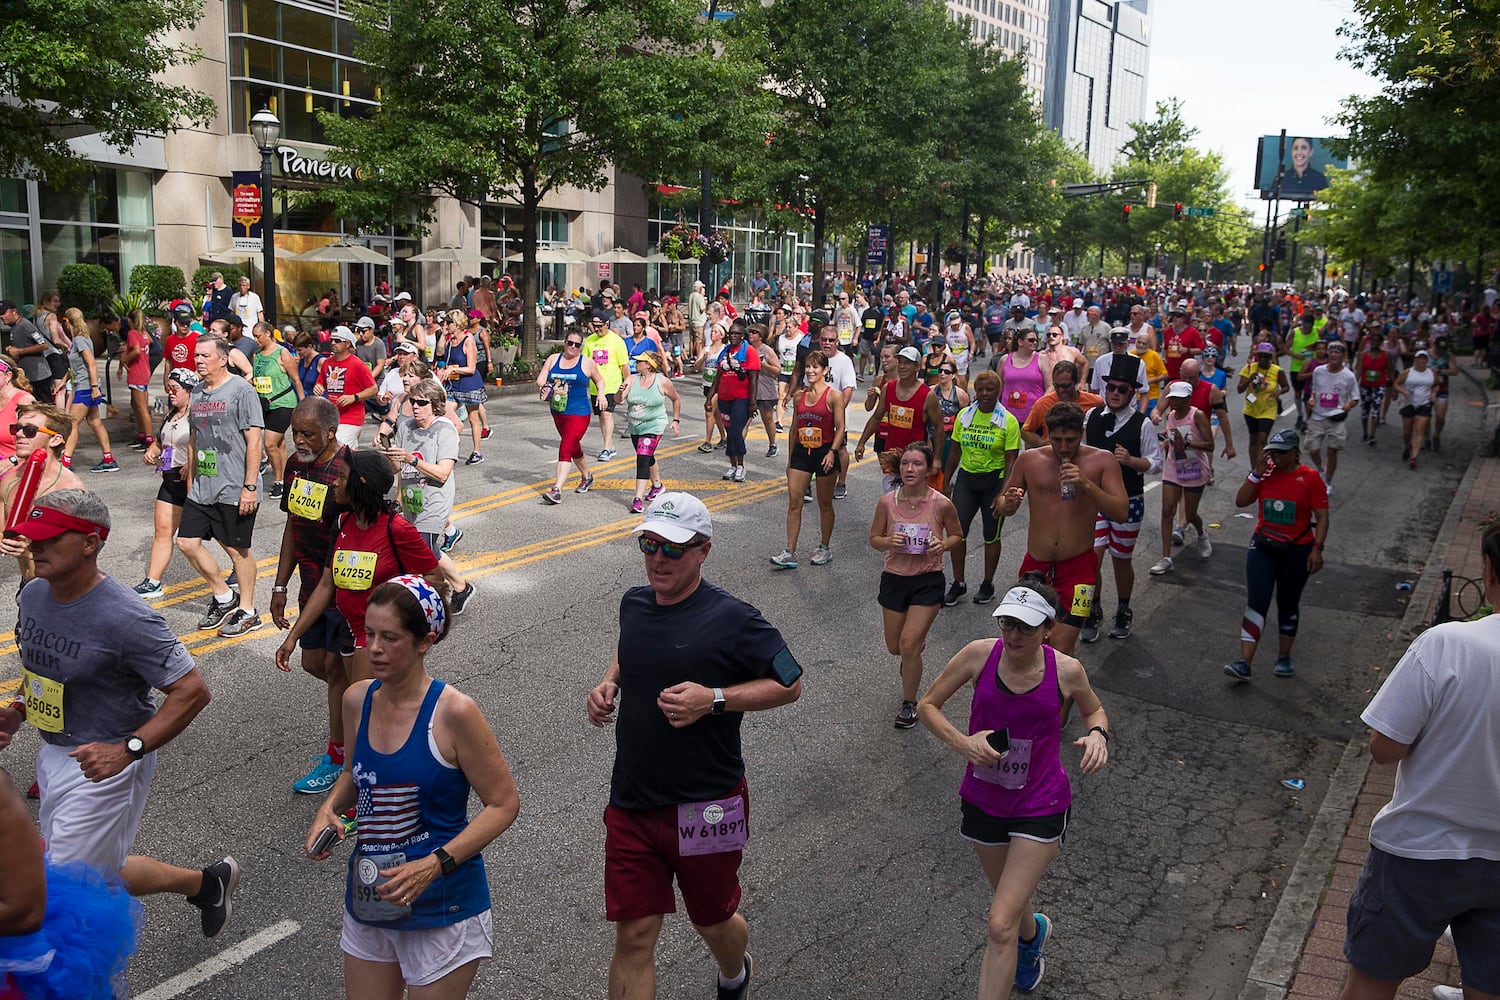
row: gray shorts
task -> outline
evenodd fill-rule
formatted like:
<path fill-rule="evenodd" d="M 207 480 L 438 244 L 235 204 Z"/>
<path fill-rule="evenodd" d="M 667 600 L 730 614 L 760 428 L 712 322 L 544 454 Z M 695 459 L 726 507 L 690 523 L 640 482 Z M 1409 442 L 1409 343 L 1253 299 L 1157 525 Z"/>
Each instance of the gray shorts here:
<path fill-rule="evenodd" d="M 1420 974 L 1431 963 L 1436 942 L 1450 925 L 1464 983 L 1484 993 L 1500 993 L 1500 917 L 1500 860 L 1414 860 L 1392 855 L 1372 846 L 1348 907 L 1344 955 L 1351 965 L 1366 975 L 1383 980 L 1400 980 Z"/>

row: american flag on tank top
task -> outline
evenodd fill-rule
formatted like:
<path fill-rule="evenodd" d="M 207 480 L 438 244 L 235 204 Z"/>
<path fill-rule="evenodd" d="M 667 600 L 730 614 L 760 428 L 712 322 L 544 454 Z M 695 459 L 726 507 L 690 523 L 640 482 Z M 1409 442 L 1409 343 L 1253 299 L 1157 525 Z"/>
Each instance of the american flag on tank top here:
<path fill-rule="evenodd" d="M 411 784 L 367 787 L 360 789 L 358 797 L 358 830 L 361 841 L 368 843 L 394 843 L 405 839 L 421 830 L 420 814 L 419 785 Z"/>

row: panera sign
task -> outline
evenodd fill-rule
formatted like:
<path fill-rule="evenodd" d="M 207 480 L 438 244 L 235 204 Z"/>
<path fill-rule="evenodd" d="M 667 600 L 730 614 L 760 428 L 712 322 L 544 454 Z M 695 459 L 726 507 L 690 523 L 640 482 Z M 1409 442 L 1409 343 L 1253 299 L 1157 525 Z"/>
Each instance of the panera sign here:
<path fill-rule="evenodd" d="M 278 150 L 281 174 L 285 177 L 313 180 L 337 180 L 346 181 L 356 179 L 364 179 L 366 172 L 363 168 L 355 168 L 325 160 L 311 158 L 291 146 L 280 146 Z"/>

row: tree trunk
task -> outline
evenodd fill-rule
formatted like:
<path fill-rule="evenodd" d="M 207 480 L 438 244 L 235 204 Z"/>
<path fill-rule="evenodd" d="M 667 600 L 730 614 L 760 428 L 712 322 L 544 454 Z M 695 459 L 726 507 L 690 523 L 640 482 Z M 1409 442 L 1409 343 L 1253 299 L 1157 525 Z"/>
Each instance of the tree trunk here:
<path fill-rule="evenodd" d="M 520 285 L 523 308 L 522 315 L 522 347 L 520 355 L 521 359 L 535 359 L 539 350 L 538 312 L 536 308 L 540 301 L 538 293 L 538 266 L 537 262 L 540 196 L 537 191 L 535 171 L 529 170 L 523 174 L 521 187 L 522 201 L 522 272 Z"/>
<path fill-rule="evenodd" d="M 823 293 L 823 246 L 827 228 L 826 215 L 821 205 L 814 201 L 813 208 L 813 244 L 811 270 L 812 301 L 811 309 L 823 308 L 820 301 Z"/>
<path fill-rule="evenodd" d="M 987 215 L 980 214 L 976 252 L 978 259 L 978 277 L 983 278 L 987 272 L 987 260 L 984 250 L 986 229 L 988 221 Z"/>

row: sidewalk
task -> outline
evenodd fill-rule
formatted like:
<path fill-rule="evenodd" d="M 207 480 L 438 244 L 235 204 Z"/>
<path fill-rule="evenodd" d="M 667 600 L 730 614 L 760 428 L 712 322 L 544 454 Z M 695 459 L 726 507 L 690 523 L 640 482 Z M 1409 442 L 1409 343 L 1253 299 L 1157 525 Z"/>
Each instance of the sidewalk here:
<path fill-rule="evenodd" d="M 1333 1000 L 1339 996 L 1347 969 L 1342 951 L 1348 902 L 1369 849 L 1368 834 L 1371 820 L 1392 795 L 1396 767 L 1373 764 L 1369 759 L 1366 739 L 1352 741 L 1339 770 L 1347 783 L 1342 795 L 1332 787 L 1318 819 L 1329 840 L 1317 846 L 1317 826 L 1292 879 L 1304 882 L 1299 888 L 1290 882 L 1253 966 L 1241 1000 Z M 1442 570 L 1453 571 L 1455 592 L 1462 578 L 1481 579 L 1480 526 L 1493 512 L 1500 511 L 1500 458 L 1475 457 L 1458 490 L 1403 622 L 1401 650 L 1430 621 L 1439 596 Z M 1432 963 L 1422 975 L 1407 980 L 1397 995 L 1401 998 L 1430 998 L 1433 985 L 1459 985 L 1459 971 L 1452 946 L 1439 941 Z M 1341 826 L 1343 833 L 1335 854 L 1331 841 Z"/>

